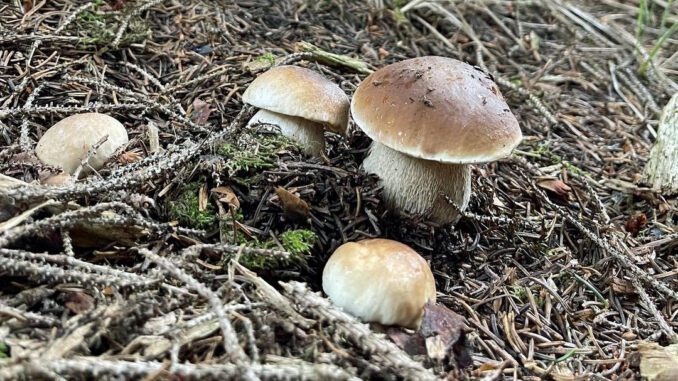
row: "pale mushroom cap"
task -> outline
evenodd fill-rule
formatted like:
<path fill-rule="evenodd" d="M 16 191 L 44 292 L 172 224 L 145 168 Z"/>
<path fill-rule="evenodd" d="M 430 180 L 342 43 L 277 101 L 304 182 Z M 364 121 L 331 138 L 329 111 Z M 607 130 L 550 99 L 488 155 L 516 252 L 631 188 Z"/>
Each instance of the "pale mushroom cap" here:
<path fill-rule="evenodd" d="M 416 329 L 420 323 L 423 313 L 423 308 L 427 301 L 436 302 L 436 290 L 433 275 L 426 261 L 417 253 L 406 245 L 389 239 L 368 239 L 357 242 L 350 242 L 338 247 L 328 261 L 323 271 L 322 282 L 324 291 L 335 304 L 351 314 L 367 322 L 375 322 L 385 325 L 396 325 L 408 328 Z"/>
<path fill-rule="evenodd" d="M 450 163 L 461 164 L 488 162 L 508 156 L 521 140 L 522 136 L 517 120 L 511 112 L 498 87 L 485 73 L 463 62 L 446 57 L 428 56 L 405 60 L 386 66 L 368 76 L 359 86 L 352 98 L 351 112 L 357 125 L 373 140 L 413 157 Z"/>
<path fill-rule="evenodd" d="M 340 133 L 345 133 L 348 123 L 349 108 L 350 104 L 348 97 L 338 85 L 313 70 L 291 65 L 285 65 L 272 68 L 258 76 L 250 85 L 243 94 L 243 101 L 258 108 L 269 110 L 277 113 L 299 117 L 325 125 L 330 130 Z"/>
<path fill-rule="evenodd" d="M 62 167 L 66 173 L 72 174 L 87 155 L 89 149 L 107 134 L 108 138 L 99 148 L 96 154 L 90 159 L 89 164 L 96 169 L 100 169 L 104 164 L 114 153 L 117 149 L 129 142 L 126 128 L 114 118 L 104 114 L 94 113 L 85 113 L 72 115 L 58 122 L 46 131 L 36 146 L 36 154 L 41 161 L 49 165 Z M 88 172 L 85 167 L 82 172 Z"/>

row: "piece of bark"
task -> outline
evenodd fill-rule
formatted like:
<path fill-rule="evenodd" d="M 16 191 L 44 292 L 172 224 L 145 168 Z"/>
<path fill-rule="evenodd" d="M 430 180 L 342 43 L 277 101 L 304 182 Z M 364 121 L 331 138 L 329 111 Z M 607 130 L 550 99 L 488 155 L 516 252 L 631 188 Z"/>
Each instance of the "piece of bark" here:
<path fill-rule="evenodd" d="M 666 194 L 673 194 L 678 193 L 678 93 L 676 93 L 664 108 L 662 114 L 659 125 L 657 139 L 651 151 L 649 160 L 645 168 L 645 175 L 649 183 L 655 190 L 660 191 Z"/>
<path fill-rule="evenodd" d="M 640 358 L 640 373 L 642 378 L 648 381 L 671 381 L 678 380 L 678 344 L 662 347 L 656 343 L 644 342 L 640 342 L 638 347 Z"/>

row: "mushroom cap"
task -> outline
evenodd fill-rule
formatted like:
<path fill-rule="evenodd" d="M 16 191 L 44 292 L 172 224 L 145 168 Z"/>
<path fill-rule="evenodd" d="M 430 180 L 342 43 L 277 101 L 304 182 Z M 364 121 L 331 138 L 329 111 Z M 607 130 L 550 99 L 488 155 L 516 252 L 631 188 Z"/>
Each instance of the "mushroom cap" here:
<path fill-rule="evenodd" d="M 48 129 L 37 143 L 36 154 L 41 161 L 49 165 L 62 167 L 66 173 L 71 174 L 76 170 L 82 160 L 87 157 L 88 150 L 107 134 L 107 139 L 97 150 L 96 154 L 89 161 L 89 165 L 96 169 L 102 168 L 104 164 L 114 153 L 120 147 L 129 141 L 126 129 L 119 121 L 108 115 L 96 113 L 83 113 L 69 116 L 58 122 Z M 82 173 L 88 173 L 87 168 L 83 168 Z"/>
<path fill-rule="evenodd" d="M 519 143 L 522 137 L 518 122 L 511 112 L 498 87 L 488 75 L 466 63 L 446 57 L 427 56 L 401 61 L 384 67 L 368 76 L 355 91 L 351 105 L 351 112 L 356 123 L 370 138 L 393 149 L 417 158 L 457 164 L 488 162 L 508 156 Z"/>
<path fill-rule="evenodd" d="M 423 308 L 427 301 L 436 302 L 436 290 L 433 275 L 426 261 L 416 252 L 407 245 L 389 239 L 367 239 L 362 241 L 346 243 L 337 248 L 328 261 L 323 271 L 322 280 L 323 290 L 336 305 L 343 308 L 347 312 L 367 322 L 375 322 L 385 325 L 397 325 L 414 329 L 419 326 L 423 313 Z"/>
<path fill-rule="evenodd" d="M 329 130 L 343 134 L 347 130 L 350 103 L 348 97 L 338 85 L 313 70 L 291 65 L 283 65 L 272 68 L 258 76 L 245 91 L 242 97 L 243 101 L 258 108 L 275 112 L 281 114 L 299 117 L 325 125 Z"/>

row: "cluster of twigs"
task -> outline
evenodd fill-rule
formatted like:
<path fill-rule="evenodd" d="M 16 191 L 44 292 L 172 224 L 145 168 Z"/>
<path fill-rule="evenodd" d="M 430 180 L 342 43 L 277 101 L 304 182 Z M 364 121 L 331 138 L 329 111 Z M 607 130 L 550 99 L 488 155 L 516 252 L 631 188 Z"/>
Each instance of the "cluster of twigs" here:
<path fill-rule="evenodd" d="M 0 221 L 0 379 L 155 378 L 170 374 L 187 379 L 339 379 L 378 378 L 433 379 L 446 376 L 479 379 L 576 379 L 575 375 L 602 380 L 635 375 L 625 360 L 641 340 L 677 342 L 675 201 L 644 187 L 639 175 L 653 141 L 659 108 L 677 88 L 669 57 L 659 53 L 642 78 L 637 70 L 648 59 L 647 48 L 633 33 L 635 9 L 610 0 L 594 7 L 574 2 L 407 1 L 274 2 L 253 0 L 226 3 L 206 0 L 185 4 L 161 0 L 84 3 L 62 0 L 48 3 L 14 2 L 0 7 Z M 351 94 L 366 73 L 394 61 L 425 54 L 444 55 L 471 62 L 495 77 L 527 137 L 512 159 L 475 168 L 471 207 L 457 227 L 437 226 L 418 216 L 395 216 L 382 208 L 377 180 L 359 170 L 370 140 L 354 127 L 349 138 L 330 135 L 327 159 L 308 159 L 293 149 L 279 152 L 275 165 L 236 176 L 226 168 L 218 147 L 250 135 L 243 127 L 254 110 L 240 101 L 240 95 L 255 75 L 273 64 L 300 64 L 318 70 Z M 430 260 L 437 282 L 440 302 L 465 316 L 472 330 L 469 343 L 474 365 L 463 373 L 421 356 L 410 356 L 386 338 L 336 308 L 317 292 L 325 258 L 341 243 L 368 237 L 386 237 L 406 242 Z M 253 272 L 243 264 L 245 256 L 290 259 L 291 252 L 235 244 L 223 236 L 172 222 L 164 205 L 182 184 L 203 175 L 213 185 L 231 184 L 239 198 L 250 246 L 294 226 L 312 230 L 319 239 L 305 265 Z M 107 112 L 123 122 L 132 136 L 129 145 L 102 170 L 84 179 L 52 187 L 40 183 L 59 170 L 40 163 L 32 149 L 44 130 L 64 116 L 85 111 Z M 311 207 L 308 220 L 290 220 L 273 197 L 276 185 L 292 189 Z M 78 236 L 95 233 L 108 238 L 94 247 L 81 245 Z M 206 118 L 198 116 L 199 100 L 212 109 Z M 645 37 L 657 37 L 662 31 L 645 28 Z M 668 38 L 665 52 L 675 51 L 676 41 Z"/>

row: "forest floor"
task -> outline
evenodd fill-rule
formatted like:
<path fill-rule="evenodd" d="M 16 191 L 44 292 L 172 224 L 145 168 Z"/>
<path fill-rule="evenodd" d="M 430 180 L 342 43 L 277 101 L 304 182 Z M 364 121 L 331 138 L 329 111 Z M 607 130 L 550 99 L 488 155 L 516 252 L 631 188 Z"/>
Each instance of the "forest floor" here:
<path fill-rule="evenodd" d="M 139 1 L 7 0 L 0 4 L 0 333 L 0 379 L 287 379 L 374 379 L 597 380 L 640 379 L 635 355 L 645 342 L 678 343 L 677 201 L 644 183 L 643 170 L 655 137 L 661 108 L 676 91 L 678 39 L 665 39 L 649 64 L 645 63 L 665 29 L 678 21 L 673 1 L 395 1 Z M 443 55 L 472 63 L 493 76 L 519 122 L 525 138 L 510 159 L 473 167 L 473 193 L 468 211 L 456 227 L 438 226 L 417 216 L 394 216 L 383 207 L 377 179 L 359 170 L 370 141 L 351 121 L 349 137 L 328 134 L 327 158 L 309 158 L 268 131 L 243 128 L 254 109 L 240 100 L 250 81 L 273 64 L 290 63 L 313 68 L 339 84 L 349 96 L 369 71 L 400 60 L 421 55 Z M 319 279 L 326 259 L 341 243 L 372 237 L 386 237 L 409 244 L 430 262 L 438 287 L 438 302 L 464 317 L 467 328 L 465 345 L 473 363 L 462 370 L 454 357 L 437 361 L 424 352 L 410 356 L 381 334 L 337 310 L 322 297 Z M 86 111 L 109 113 L 129 130 L 130 143 L 102 170 L 76 182 L 42 185 L 57 169 L 39 163 L 34 154 L 35 144 L 46 129 L 65 116 Z M 302 218 L 293 219 L 278 186 L 308 204 Z M 302 41 L 343 58 L 331 63 L 323 52 L 308 52 Z"/>

